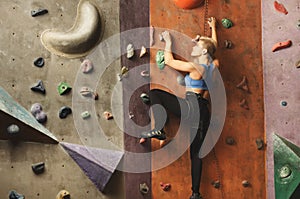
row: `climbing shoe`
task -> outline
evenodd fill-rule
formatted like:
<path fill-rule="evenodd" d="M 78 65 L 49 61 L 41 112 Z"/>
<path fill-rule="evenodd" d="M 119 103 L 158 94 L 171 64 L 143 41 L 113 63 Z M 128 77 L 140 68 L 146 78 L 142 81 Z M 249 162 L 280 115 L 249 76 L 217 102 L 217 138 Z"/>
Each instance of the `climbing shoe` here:
<path fill-rule="evenodd" d="M 156 129 L 152 130 L 149 132 L 144 132 L 141 134 L 141 138 L 155 138 L 159 140 L 165 140 L 166 138 L 165 132 L 162 130 L 154 130 Z"/>
<path fill-rule="evenodd" d="M 191 197 L 189 198 L 192 199 L 203 199 L 200 193 L 193 193 Z"/>

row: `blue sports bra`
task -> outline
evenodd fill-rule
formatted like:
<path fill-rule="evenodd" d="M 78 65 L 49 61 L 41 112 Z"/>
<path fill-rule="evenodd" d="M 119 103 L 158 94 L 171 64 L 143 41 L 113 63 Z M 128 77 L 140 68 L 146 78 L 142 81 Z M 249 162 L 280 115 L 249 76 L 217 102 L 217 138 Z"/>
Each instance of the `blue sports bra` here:
<path fill-rule="evenodd" d="M 205 81 L 205 79 L 211 78 L 212 77 L 212 73 L 215 67 L 213 63 L 211 62 L 212 63 L 208 66 L 204 64 L 200 64 L 205 68 L 205 76 L 201 78 L 203 79 L 198 80 L 192 79 L 188 73 L 185 77 L 185 84 L 187 88 L 196 88 L 204 90 L 208 90 L 208 87 Z"/>

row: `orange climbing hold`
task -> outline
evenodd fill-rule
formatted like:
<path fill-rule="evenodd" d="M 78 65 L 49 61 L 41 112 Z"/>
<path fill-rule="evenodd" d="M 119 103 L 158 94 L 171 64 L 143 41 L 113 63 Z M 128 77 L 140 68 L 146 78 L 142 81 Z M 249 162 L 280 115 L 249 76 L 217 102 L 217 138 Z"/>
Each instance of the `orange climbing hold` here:
<path fill-rule="evenodd" d="M 288 13 L 288 12 L 284 6 L 283 4 L 279 3 L 276 1 L 274 1 L 274 6 L 277 11 L 285 14 L 286 16 Z"/>
<path fill-rule="evenodd" d="M 292 45 L 292 41 L 290 40 L 286 40 L 288 41 L 279 42 L 275 44 L 272 48 L 272 52 L 278 51 L 278 50 L 290 47 Z"/>
<path fill-rule="evenodd" d="M 176 6 L 180 8 L 187 9 L 192 9 L 197 7 L 201 5 L 202 3 L 203 5 L 204 0 L 173 0 Z"/>

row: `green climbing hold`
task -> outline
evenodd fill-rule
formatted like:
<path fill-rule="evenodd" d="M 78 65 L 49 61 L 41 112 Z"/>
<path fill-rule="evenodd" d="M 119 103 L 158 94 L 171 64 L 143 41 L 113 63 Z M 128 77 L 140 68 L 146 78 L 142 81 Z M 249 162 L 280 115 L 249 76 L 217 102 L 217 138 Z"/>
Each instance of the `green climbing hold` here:
<path fill-rule="evenodd" d="M 58 86 L 58 91 L 60 95 L 62 95 L 68 93 L 72 88 L 65 82 L 61 82 Z"/>
<path fill-rule="evenodd" d="M 161 50 L 157 52 L 156 57 L 156 61 L 157 65 L 160 70 L 163 70 L 165 66 L 164 51 L 161 51 Z"/>
<path fill-rule="evenodd" d="M 233 26 L 233 25 L 232 21 L 226 18 L 224 18 L 223 17 L 222 22 L 223 27 L 228 29 L 229 28 Z"/>

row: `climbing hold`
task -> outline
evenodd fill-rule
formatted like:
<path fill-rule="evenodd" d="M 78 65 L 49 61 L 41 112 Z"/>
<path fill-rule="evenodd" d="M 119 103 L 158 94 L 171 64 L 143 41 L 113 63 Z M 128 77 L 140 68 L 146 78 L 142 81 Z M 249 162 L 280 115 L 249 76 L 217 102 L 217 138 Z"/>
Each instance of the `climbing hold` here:
<path fill-rule="evenodd" d="M 31 168 L 32 166 L 32 171 L 36 174 L 38 175 L 39 174 L 43 173 L 45 169 L 45 163 L 44 162 L 40 162 L 38 163 L 32 164 Z"/>
<path fill-rule="evenodd" d="M 201 37 L 200 35 L 196 35 L 196 37 L 192 39 L 192 42 L 197 43 L 198 43 Z"/>
<path fill-rule="evenodd" d="M 64 32 L 58 31 L 54 29 L 49 29 L 44 31 L 41 36 L 41 41 L 44 47 L 51 52 L 57 55 L 62 56 L 69 58 L 76 58 L 85 56 L 96 46 L 97 46 L 101 39 L 103 31 L 100 13 L 99 9 L 90 1 L 79 1 L 77 9 L 77 15 L 75 19 L 75 22 L 72 27 Z"/>
<path fill-rule="evenodd" d="M 142 194 L 147 194 L 149 192 L 149 188 L 146 183 L 141 184 L 139 185 L 139 189 Z"/>
<path fill-rule="evenodd" d="M 84 119 L 87 119 L 91 116 L 89 112 L 87 111 L 85 111 L 81 113 L 81 117 Z"/>
<path fill-rule="evenodd" d="M 288 12 L 284 6 L 283 4 L 279 3 L 276 1 L 274 1 L 274 6 L 277 11 L 282 13 L 286 15 L 288 14 Z"/>
<path fill-rule="evenodd" d="M 243 76 L 243 78 L 241 82 L 237 85 L 235 86 L 238 88 L 248 92 L 249 90 L 248 83 L 247 85 L 247 80 L 246 76 Z"/>
<path fill-rule="evenodd" d="M 42 107 L 42 105 L 38 103 L 34 103 L 31 107 L 30 112 L 31 110 L 32 115 L 35 116 L 35 115 L 43 110 Z"/>
<path fill-rule="evenodd" d="M 171 184 L 170 183 L 166 183 L 160 182 L 160 185 L 163 191 L 169 191 L 171 188 Z"/>
<path fill-rule="evenodd" d="M 162 35 L 163 34 L 159 34 L 159 39 L 160 41 L 164 41 L 164 39 Z"/>
<path fill-rule="evenodd" d="M 281 101 L 281 106 L 287 106 L 287 102 L 285 101 Z"/>
<path fill-rule="evenodd" d="M 155 30 L 153 26 L 150 26 L 150 47 L 154 45 L 154 34 Z"/>
<path fill-rule="evenodd" d="M 219 180 L 216 180 L 211 183 L 214 187 L 215 188 L 217 189 L 220 188 L 221 184 Z"/>
<path fill-rule="evenodd" d="M 132 44 L 128 44 L 127 47 L 127 58 L 129 59 L 133 57 L 134 55 L 134 48 Z"/>
<path fill-rule="evenodd" d="M 128 76 L 128 71 L 129 71 L 128 67 L 124 66 L 121 68 L 120 74 L 119 72 L 118 77 L 118 78 L 120 82 L 123 78 Z"/>
<path fill-rule="evenodd" d="M 140 144 L 142 144 L 146 142 L 147 141 L 146 138 L 140 138 L 139 141 Z"/>
<path fill-rule="evenodd" d="M 231 49 L 233 45 L 231 41 L 229 40 L 225 40 L 224 43 L 224 47 L 228 49 Z"/>
<path fill-rule="evenodd" d="M 107 111 L 103 112 L 103 115 L 106 120 L 114 119 L 113 118 L 113 117 L 112 113 L 111 113 Z"/>
<path fill-rule="evenodd" d="M 242 183 L 243 187 L 249 187 L 250 185 L 250 184 L 247 180 L 243 180 Z"/>
<path fill-rule="evenodd" d="M 280 178 L 285 179 L 283 178 L 287 178 L 292 174 L 292 170 L 288 167 L 290 166 L 284 165 L 286 166 L 281 167 L 279 171 L 279 174 Z"/>
<path fill-rule="evenodd" d="M 141 48 L 140 55 L 139 57 L 141 58 L 142 57 L 147 53 L 146 49 L 143 45 Z"/>
<path fill-rule="evenodd" d="M 20 130 L 19 126 L 15 124 L 11 124 L 11 125 L 7 127 L 7 133 L 13 135 L 14 135 L 20 132 Z"/>
<path fill-rule="evenodd" d="M 258 151 L 259 150 L 263 150 L 264 148 L 264 141 L 262 139 L 258 138 L 257 140 L 256 138 L 256 143 Z"/>
<path fill-rule="evenodd" d="M 292 45 L 292 41 L 290 40 L 286 40 L 288 41 L 279 42 L 273 45 L 272 49 L 272 53 L 273 52 L 286 48 L 290 47 Z"/>
<path fill-rule="evenodd" d="M 300 20 L 298 20 L 297 23 L 297 29 L 299 29 L 300 31 Z"/>
<path fill-rule="evenodd" d="M 25 196 L 21 194 L 20 194 L 14 190 L 11 190 L 9 193 L 9 199 L 25 199 Z"/>
<path fill-rule="evenodd" d="M 183 9 L 192 9 L 197 7 L 203 4 L 204 0 L 173 0 L 176 6 Z"/>
<path fill-rule="evenodd" d="M 142 98 L 143 103 L 148 104 L 150 103 L 150 98 L 146 93 L 142 93 L 140 96 L 141 100 Z"/>
<path fill-rule="evenodd" d="M 40 123 L 45 123 L 47 120 L 47 116 L 45 112 L 42 111 L 38 113 L 35 115 L 36 120 Z"/>
<path fill-rule="evenodd" d="M 148 70 L 144 70 L 140 73 L 142 77 L 149 77 L 150 75 L 149 71 Z"/>
<path fill-rule="evenodd" d="M 85 59 L 81 64 L 81 68 L 83 73 L 90 73 L 93 69 L 93 64 L 89 59 Z"/>
<path fill-rule="evenodd" d="M 177 81 L 179 85 L 185 86 L 185 81 L 183 76 L 182 75 L 178 75 L 180 76 L 177 76 Z"/>
<path fill-rule="evenodd" d="M 82 87 L 80 91 L 80 94 L 85 97 L 91 97 L 95 100 L 99 99 L 98 98 L 98 94 L 88 87 Z"/>
<path fill-rule="evenodd" d="M 223 27 L 228 29 L 232 27 L 233 25 L 232 21 L 230 19 L 224 18 L 221 20 L 222 22 Z"/>
<path fill-rule="evenodd" d="M 226 144 L 230 145 L 234 145 L 235 141 L 233 137 L 227 137 L 225 143 L 226 141 Z"/>
<path fill-rule="evenodd" d="M 66 94 L 71 91 L 72 88 L 65 82 L 61 82 L 58 86 L 58 91 L 60 95 L 62 95 Z"/>
<path fill-rule="evenodd" d="M 162 70 L 164 69 L 165 65 L 164 55 L 164 51 L 159 50 L 158 52 L 157 50 L 156 57 L 156 63 L 159 69 Z"/>
<path fill-rule="evenodd" d="M 64 106 L 59 110 L 59 118 L 63 119 L 67 117 L 68 115 L 72 113 L 72 111 L 70 107 Z"/>
<path fill-rule="evenodd" d="M 31 16 L 34 17 L 46 14 L 48 13 L 48 10 L 46 9 L 42 9 L 40 8 L 36 10 L 32 10 L 31 12 Z"/>
<path fill-rule="evenodd" d="M 38 58 L 34 60 L 34 65 L 38 67 L 43 67 L 45 62 L 44 63 L 44 59 L 41 57 Z"/>
<path fill-rule="evenodd" d="M 300 60 L 295 63 L 296 68 L 300 68 Z"/>
<path fill-rule="evenodd" d="M 65 190 L 62 190 L 57 194 L 56 199 L 70 199 L 70 193 L 69 192 Z"/>
<path fill-rule="evenodd" d="M 134 118 L 134 114 L 131 112 L 129 112 L 128 115 L 130 119 Z"/>
<path fill-rule="evenodd" d="M 44 86 L 42 80 L 38 80 L 37 84 L 35 86 L 31 87 L 31 90 L 35 92 L 38 92 L 44 94 L 46 93 L 45 87 Z"/>
<path fill-rule="evenodd" d="M 240 107 L 245 108 L 243 109 L 249 110 L 249 107 L 247 102 L 246 99 L 242 99 L 239 103 Z"/>

